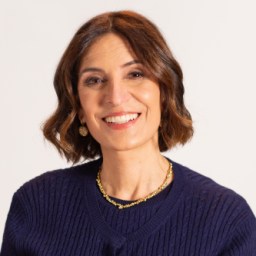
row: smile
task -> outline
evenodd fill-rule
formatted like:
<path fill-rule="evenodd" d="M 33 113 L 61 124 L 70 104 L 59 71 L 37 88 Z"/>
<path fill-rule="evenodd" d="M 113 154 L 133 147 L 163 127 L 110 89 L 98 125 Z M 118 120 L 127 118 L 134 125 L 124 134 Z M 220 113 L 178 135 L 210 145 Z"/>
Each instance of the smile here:
<path fill-rule="evenodd" d="M 111 116 L 104 118 L 104 121 L 108 123 L 115 124 L 121 124 L 128 123 L 130 121 L 137 119 L 139 115 L 139 113 L 135 113 L 131 114 L 127 114 L 114 116 Z"/>

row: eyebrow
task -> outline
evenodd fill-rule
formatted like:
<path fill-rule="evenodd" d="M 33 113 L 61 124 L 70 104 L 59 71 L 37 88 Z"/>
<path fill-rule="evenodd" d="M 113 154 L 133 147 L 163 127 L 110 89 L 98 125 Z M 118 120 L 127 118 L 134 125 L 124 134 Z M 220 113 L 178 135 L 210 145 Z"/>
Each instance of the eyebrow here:
<path fill-rule="evenodd" d="M 137 60 L 133 60 L 131 61 L 126 63 L 121 66 L 121 67 L 125 67 L 135 64 L 142 64 L 141 61 Z"/>
<path fill-rule="evenodd" d="M 83 73 L 90 72 L 104 72 L 104 70 L 100 68 L 94 67 L 86 67 L 88 68 L 84 68 L 79 74 L 80 77 Z M 131 61 L 130 61 L 120 66 L 123 68 L 134 64 L 142 64 L 142 62 L 138 60 L 133 60 Z"/>

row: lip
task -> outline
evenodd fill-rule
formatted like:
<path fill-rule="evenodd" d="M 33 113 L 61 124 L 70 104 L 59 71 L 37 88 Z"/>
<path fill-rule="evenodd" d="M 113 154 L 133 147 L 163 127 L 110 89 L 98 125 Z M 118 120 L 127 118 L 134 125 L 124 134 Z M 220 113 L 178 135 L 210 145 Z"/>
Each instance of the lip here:
<path fill-rule="evenodd" d="M 108 114 L 102 118 L 103 122 L 110 128 L 116 130 L 120 130 L 128 128 L 134 125 L 140 117 L 141 113 L 139 112 L 113 112 Z M 125 123 L 115 123 L 107 122 L 106 123 L 105 118 L 112 117 L 127 115 L 129 115 L 130 114 L 138 114 L 138 117 L 135 119 L 129 121 Z"/>

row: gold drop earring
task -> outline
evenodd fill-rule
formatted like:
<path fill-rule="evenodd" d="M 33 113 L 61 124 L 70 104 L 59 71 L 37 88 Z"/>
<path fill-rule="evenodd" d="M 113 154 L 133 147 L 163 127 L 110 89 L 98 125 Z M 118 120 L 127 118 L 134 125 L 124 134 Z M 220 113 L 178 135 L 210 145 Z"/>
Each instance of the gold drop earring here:
<path fill-rule="evenodd" d="M 81 125 L 79 128 L 79 133 L 82 137 L 86 137 L 88 134 L 88 129 L 84 126 L 86 125 L 82 124 Z"/>

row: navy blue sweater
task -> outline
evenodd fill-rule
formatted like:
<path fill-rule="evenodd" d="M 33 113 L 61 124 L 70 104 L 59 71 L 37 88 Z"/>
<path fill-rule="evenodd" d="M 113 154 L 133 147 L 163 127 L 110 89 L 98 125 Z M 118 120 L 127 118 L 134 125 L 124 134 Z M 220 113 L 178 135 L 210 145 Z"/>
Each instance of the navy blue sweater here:
<path fill-rule="evenodd" d="M 121 210 L 108 203 L 102 196 L 97 187 L 95 179 L 102 160 L 98 160 L 63 170 L 59 170 L 46 173 L 24 184 L 14 195 L 6 224 L 0 256 L 14 256 L 18 255 L 35 256 L 86 256 L 113 255 L 140 256 L 212 256 L 223 255 L 256 256 L 256 220 L 246 201 L 234 192 L 219 185 L 213 181 L 177 163 L 173 163 L 174 177 L 173 183 L 152 199 L 133 207 Z"/>

